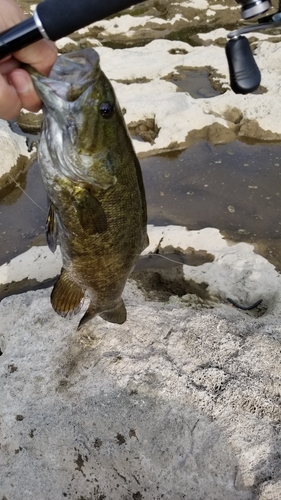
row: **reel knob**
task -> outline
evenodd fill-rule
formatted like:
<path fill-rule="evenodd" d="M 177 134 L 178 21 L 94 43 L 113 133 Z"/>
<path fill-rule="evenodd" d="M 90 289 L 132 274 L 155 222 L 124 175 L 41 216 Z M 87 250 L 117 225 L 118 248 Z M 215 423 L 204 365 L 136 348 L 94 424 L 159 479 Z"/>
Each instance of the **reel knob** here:
<path fill-rule="evenodd" d="M 257 89 L 261 81 L 261 74 L 251 51 L 249 43 L 247 38 L 243 36 L 239 36 L 230 39 L 227 43 L 225 49 L 229 67 L 230 79 L 230 84 L 233 91 L 238 94 L 245 94 L 250 93 Z"/>

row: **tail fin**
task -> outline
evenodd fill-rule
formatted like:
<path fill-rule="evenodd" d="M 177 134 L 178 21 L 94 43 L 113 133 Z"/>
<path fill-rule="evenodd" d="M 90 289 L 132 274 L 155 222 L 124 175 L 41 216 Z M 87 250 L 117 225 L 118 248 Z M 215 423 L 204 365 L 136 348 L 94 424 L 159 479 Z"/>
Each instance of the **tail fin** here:
<path fill-rule="evenodd" d="M 120 301 L 118 305 L 114 309 L 100 313 L 100 316 L 105 320 L 112 323 L 122 324 L 126 321 L 127 317 L 126 309 L 122 298 Z"/>
<path fill-rule="evenodd" d="M 109 322 L 119 324 L 123 324 L 126 320 L 127 316 L 126 309 L 124 303 L 121 298 L 118 305 L 113 309 L 100 313 L 98 313 L 95 305 L 91 302 L 86 312 L 80 321 L 78 327 L 78 331 L 86 323 L 93 318 L 98 314 L 102 317 L 101 318 Z"/>

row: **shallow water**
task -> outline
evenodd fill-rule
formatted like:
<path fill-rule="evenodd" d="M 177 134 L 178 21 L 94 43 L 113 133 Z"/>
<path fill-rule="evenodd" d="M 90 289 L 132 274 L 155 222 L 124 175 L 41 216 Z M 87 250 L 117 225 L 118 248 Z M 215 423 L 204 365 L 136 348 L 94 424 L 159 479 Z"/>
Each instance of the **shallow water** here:
<path fill-rule="evenodd" d="M 196 99 L 203 98 L 210 98 L 220 94 L 216 89 L 214 89 L 209 78 L 209 71 L 206 69 L 195 69 L 177 68 L 177 72 L 176 72 L 168 78 L 164 78 L 168 81 L 175 84 L 178 88 L 178 91 L 184 92 L 188 92 L 192 97 Z"/>
<path fill-rule="evenodd" d="M 25 192 L 24 194 L 20 188 L 15 186 L 14 190 L 0 200 L 0 265 L 8 261 L 17 255 L 29 248 L 39 235 L 44 234 L 45 220 L 46 220 L 47 200 L 45 191 L 42 182 L 38 165 L 35 161 L 30 167 L 26 175 L 17 181 Z M 44 236 L 41 242 L 45 241 Z"/>
<path fill-rule="evenodd" d="M 238 141 L 225 145 L 212 146 L 205 141 L 201 141 L 179 154 L 154 157 L 142 160 L 143 175 L 145 181 L 150 222 L 160 224 L 179 224 L 193 230 L 211 226 L 218 228 L 232 241 L 247 241 L 256 244 L 257 251 L 268 257 L 274 264 L 278 265 L 281 252 L 281 144 L 246 144 Z"/>
<path fill-rule="evenodd" d="M 152 157 L 142 160 L 142 165 L 151 220 L 161 224 L 173 223 L 185 225 L 191 229 L 196 229 L 200 227 L 214 226 L 224 230 L 230 229 L 232 233 L 242 233 L 253 237 L 273 237 L 281 234 L 281 209 L 280 205 L 281 191 L 281 144 L 259 145 L 249 145 L 238 141 L 225 145 L 213 146 L 205 141 L 201 141 L 177 155 L 169 155 Z"/>
<path fill-rule="evenodd" d="M 141 160 L 147 199 L 149 223 L 159 225 L 175 224 L 186 226 L 189 230 L 201 229 L 205 227 L 217 227 L 232 241 L 247 241 L 255 244 L 259 252 L 280 268 L 279 263 L 281 256 L 281 144 L 260 144 L 250 145 L 238 141 L 225 145 L 212 146 L 205 141 L 201 141 L 181 153 L 152 157 Z M 0 241 L 1 249 L 0 260 L 1 264 L 27 249 L 32 244 L 44 241 L 44 230 L 46 215 L 46 197 L 38 166 L 35 162 L 30 168 L 22 185 L 27 193 L 41 208 L 31 202 L 29 198 L 17 188 L 0 202 Z"/>

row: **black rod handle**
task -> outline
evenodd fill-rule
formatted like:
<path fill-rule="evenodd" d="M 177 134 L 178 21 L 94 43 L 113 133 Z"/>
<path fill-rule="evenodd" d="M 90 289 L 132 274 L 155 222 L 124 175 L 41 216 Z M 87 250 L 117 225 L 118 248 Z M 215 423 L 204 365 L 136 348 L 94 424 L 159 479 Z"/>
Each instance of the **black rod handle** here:
<path fill-rule="evenodd" d="M 72 33 L 90 24 L 112 15 L 133 5 L 140 3 L 145 0 L 46 0 L 38 4 L 34 16 L 5 31 L 0 34 L 0 59 L 1 59 L 45 37 L 55 41 Z"/>
<path fill-rule="evenodd" d="M 38 4 L 36 11 L 49 38 L 54 41 L 66 36 L 83 27 L 112 15 L 144 0 L 46 0 Z"/>
<path fill-rule="evenodd" d="M 255 61 L 247 38 L 243 36 L 239 36 L 229 40 L 226 45 L 226 54 L 229 66 L 230 80 L 230 84 L 233 91 L 238 94 L 245 94 L 250 93 L 257 89 L 261 81 L 261 76 L 260 71 Z"/>
<path fill-rule="evenodd" d="M 0 34 L 0 60 L 27 46 L 41 39 L 42 35 L 38 29 L 33 18 L 30 18 L 17 25 L 1 33 Z"/>

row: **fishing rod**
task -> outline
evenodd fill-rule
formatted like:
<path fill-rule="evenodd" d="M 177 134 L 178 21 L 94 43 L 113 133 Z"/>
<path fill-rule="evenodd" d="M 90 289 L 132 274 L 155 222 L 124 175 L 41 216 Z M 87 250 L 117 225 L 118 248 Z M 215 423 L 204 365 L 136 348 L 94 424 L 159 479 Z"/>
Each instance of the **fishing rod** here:
<path fill-rule="evenodd" d="M 45 0 L 37 5 L 35 10 L 33 16 L 25 20 L 0 34 L 0 59 L 12 54 L 17 51 L 43 38 L 56 41 L 88 25 L 112 15 L 133 5 L 140 3 L 145 0 Z"/>
<path fill-rule="evenodd" d="M 0 34 L 0 60 L 9 55 L 43 38 L 56 41 L 90 24 L 103 19 L 131 6 L 140 3 L 145 0 L 45 0 L 38 4 L 32 17 L 25 20 Z M 257 89 L 261 80 L 260 71 L 255 61 L 247 38 L 241 35 L 255 31 L 281 26 L 281 0 L 279 0 L 279 8 L 276 13 L 259 19 L 258 24 L 244 27 L 228 34 L 229 40 L 226 45 L 226 55 L 228 63 L 230 76 L 230 84 L 233 91 L 239 94 L 247 94 Z M 241 15 L 243 19 L 249 19 L 262 14 L 272 7 L 270 0 L 235 0 L 241 7 Z"/>

